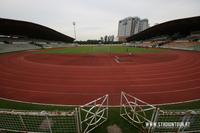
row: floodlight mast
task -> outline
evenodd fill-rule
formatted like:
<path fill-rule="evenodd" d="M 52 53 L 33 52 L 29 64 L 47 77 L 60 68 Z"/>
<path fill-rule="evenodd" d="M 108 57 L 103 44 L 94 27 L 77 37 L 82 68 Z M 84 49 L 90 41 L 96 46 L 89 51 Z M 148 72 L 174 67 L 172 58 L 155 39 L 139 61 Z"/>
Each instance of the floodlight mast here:
<path fill-rule="evenodd" d="M 76 24 L 77 23 L 73 22 L 74 32 L 74 36 L 76 41 L 76 29 L 75 28 Z"/>

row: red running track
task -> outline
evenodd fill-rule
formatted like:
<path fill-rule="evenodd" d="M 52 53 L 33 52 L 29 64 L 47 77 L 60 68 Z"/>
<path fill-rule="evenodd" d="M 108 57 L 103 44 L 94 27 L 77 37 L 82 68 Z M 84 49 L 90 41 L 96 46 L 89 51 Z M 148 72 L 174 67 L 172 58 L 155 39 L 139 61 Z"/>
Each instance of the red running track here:
<path fill-rule="evenodd" d="M 96 98 L 105 94 L 109 94 L 110 98 L 109 99 L 110 105 L 119 105 L 120 101 L 120 92 L 124 91 L 133 95 L 151 104 L 158 104 L 180 102 L 191 100 L 200 99 L 200 53 L 196 52 L 176 51 L 169 51 L 156 54 L 117 55 L 72 55 L 50 54 L 36 54 L 32 51 L 25 52 L 6 54 L 0 56 L 0 97 L 3 98 L 22 101 L 30 102 L 54 104 L 60 104 L 77 105 L 86 103 Z"/>

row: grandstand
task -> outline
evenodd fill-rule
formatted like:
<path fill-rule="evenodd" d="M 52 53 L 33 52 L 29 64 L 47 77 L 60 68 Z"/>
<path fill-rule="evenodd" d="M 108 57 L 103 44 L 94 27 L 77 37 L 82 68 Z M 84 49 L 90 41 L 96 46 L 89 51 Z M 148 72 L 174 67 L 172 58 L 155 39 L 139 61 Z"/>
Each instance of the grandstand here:
<path fill-rule="evenodd" d="M 200 50 L 198 48 L 200 45 L 200 43 L 198 42 L 186 42 L 175 41 L 168 43 L 160 47 L 163 48 L 168 48 L 175 49 L 190 50 Z"/>
<path fill-rule="evenodd" d="M 74 38 L 68 36 L 54 30 L 44 26 L 37 24 L 29 22 L 8 19 L 0 18 L 0 33 L 1 37 L 3 35 L 4 37 L 2 38 L 22 38 L 35 39 L 44 40 L 57 41 L 61 41 L 67 43 L 72 43 L 74 40 Z"/>
<path fill-rule="evenodd" d="M 0 53 L 11 52 L 16 51 L 31 50 L 36 49 L 40 49 L 40 47 L 27 43 L 23 44 L 6 44 L 2 43 L 2 45 L 0 42 Z"/>
<path fill-rule="evenodd" d="M 67 47 L 72 46 L 68 43 L 72 43 L 74 39 L 47 27 L 37 24 L 29 22 L 7 19 L 0 18 L 0 53 L 10 52 L 14 51 L 31 50 L 45 48 Z"/>
<path fill-rule="evenodd" d="M 200 16 L 195 17 L 179 19 L 162 23 L 149 28 L 143 31 L 128 38 L 127 39 L 128 42 L 137 41 L 145 40 L 157 37 L 164 36 L 168 36 L 181 37 L 185 36 L 185 37 L 190 34 L 200 30 L 200 24 L 199 26 L 200 20 Z"/>
<path fill-rule="evenodd" d="M 166 41 L 146 41 L 138 43 L 131 43 L 132 46 L 146 48 L 151 48 L 155 47 L 160 48 L 177 49 L 184 50 L 190 50 L 199 51 L 200 49 L 200 42 L 191 42 L 188 40 L 178 40 L 172 41 L 168 40 Z"/>
<path fill-rule="evenodd" d="M 200 21 L 200 17 L 198 16 L 199 17 L 195 17 L 180 19 L 167 22 L 154 26 L 144 31 L 132 36 L 128 38 L 127 37 L 127 41 L 133 44 L 133 45 L 137 44 L 134 42 L 141 42 L 135 46 L 144 47 L 153 47 L 170 48 L 175 49 L 190 50 L 194 50 L 199 51 L 200 39 L 200 27 L 199 25 Z"/>
<path fill-rule="evenodd" d="M 45 40 L 12 40 L 8 41 L 0 41 L 0 53 L 12 52 L 16 51 L 31 50 L 40 49 L 49 48 L 53 48 L 70 47 L 74 45 L 72 44 L 61 42 L 49 41 Z"/>

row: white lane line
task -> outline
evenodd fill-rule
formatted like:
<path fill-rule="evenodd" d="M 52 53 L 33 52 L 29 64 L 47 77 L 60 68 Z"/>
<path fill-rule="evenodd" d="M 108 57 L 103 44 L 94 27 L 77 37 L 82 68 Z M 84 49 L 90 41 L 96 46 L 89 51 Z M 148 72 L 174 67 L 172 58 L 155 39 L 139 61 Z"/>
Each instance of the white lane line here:
<path fill-rule="evenodd" d="M 116 55 L 114 59 L 116 63 L 121 63 L 119 61 L 119 57 L 117 56 Z"/>
<path fill-rule="evenodd" d="M 180 92 L 184 92 L 188 91 L 186 92 L 194 90 L 199 90 L 200 87 L 198 86 L 196 87 L 188 88 L 184 89 L 180 89 L 179 91 L 179 89 L 175 90 L 163 91 L 162 90 L 158 91 L 146 92 L 138 92 L 132 93 L 135 94 L 140 94 L 138 95 L 142 94 L 140 95 L 144 94 L 142 95 L 155 94 L 162 94 L 173 93 Z M 128 94 L 132 94 L 131 92 Z"/>

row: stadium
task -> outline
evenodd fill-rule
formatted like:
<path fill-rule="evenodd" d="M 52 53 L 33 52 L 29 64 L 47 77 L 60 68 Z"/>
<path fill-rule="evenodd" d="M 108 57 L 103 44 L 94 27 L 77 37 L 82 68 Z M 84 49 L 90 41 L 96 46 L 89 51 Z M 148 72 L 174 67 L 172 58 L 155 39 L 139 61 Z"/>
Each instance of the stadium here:
<path fill-rule="evenodd" d="M 127 133 L 131 131 L 146 132 L 200 132 L 200 92 L 200 55 L 199 28 L 200 17 L 194 17 L 171 21 L 154 26 L 142 32 L 126 39 L 128 43 L 116 45 L 112 44 L 106 45 L 100 44 L 83 46 L 72 43 L 74 39 L 49 28 L 44 26 L 28 22 L 5 19 L 0 19 L 0 34 L 2 35 L 0 39 L 0 70 L 0 96 L 2 105 L 0 107 L 0 132 L 48 132 L 87 133 L 92 132 L 96 133 L 104 132 L 108 129 L 118 132 L 122 131 Z M 147 126 L 147 123 L 153 123 L 155 122 L 172 122 L 186 123 L 186 125 L 171 127 Z M 123 129 L 117 129 L 120 127 L 106 127 L 111 124 L 120 126 Z"/>

